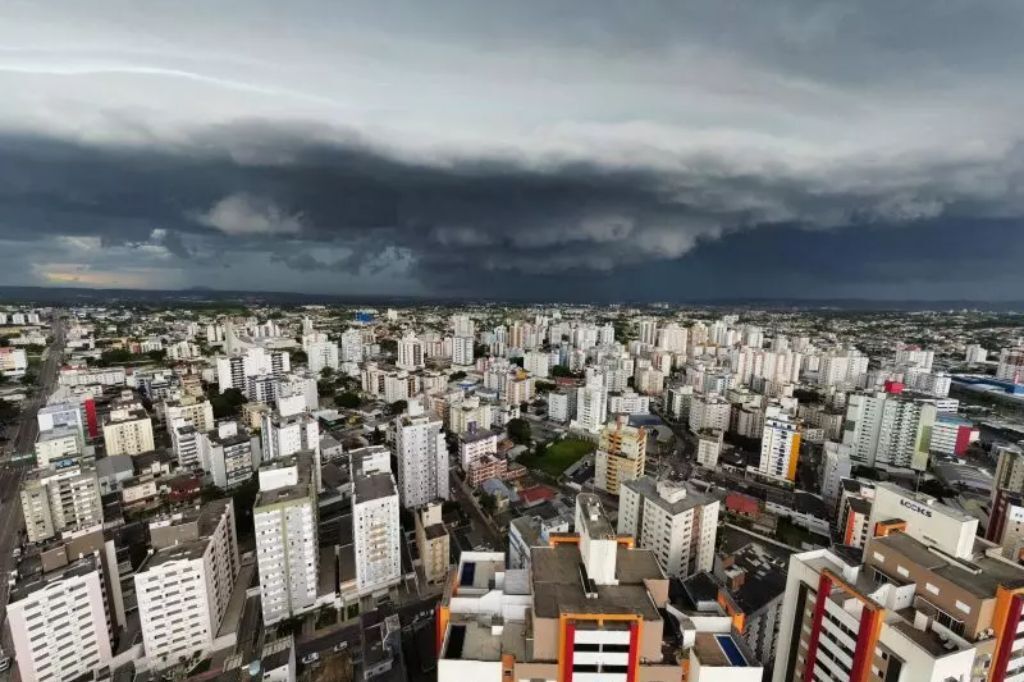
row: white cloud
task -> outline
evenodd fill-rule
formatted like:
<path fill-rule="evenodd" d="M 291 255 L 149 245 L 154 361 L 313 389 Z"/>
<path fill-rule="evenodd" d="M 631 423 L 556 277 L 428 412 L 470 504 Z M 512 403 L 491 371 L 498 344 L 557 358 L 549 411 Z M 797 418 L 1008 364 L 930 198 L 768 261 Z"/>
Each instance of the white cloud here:
<path fill-rule="evenodd" d="M 302 230 L 302 223 L 300 214 L 288 215 L 273 203 L 247 194 L 242 193 L 228 196 L 222 199 L 207 212 L 198 217 L 201 223 L 230 235 L 277 234 L 299 234 Z"/>

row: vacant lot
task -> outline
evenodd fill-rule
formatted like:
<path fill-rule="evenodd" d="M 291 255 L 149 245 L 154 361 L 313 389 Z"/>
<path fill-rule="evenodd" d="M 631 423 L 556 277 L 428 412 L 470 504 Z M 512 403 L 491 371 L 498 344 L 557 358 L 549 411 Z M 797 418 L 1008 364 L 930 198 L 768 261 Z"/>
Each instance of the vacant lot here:
<path fill-rule="evenodd" d="M 596 450 L 596 444 L 586 440 L 566 439 L 548 445 L 540 455 L 532 454 L 521 457 L 518 461 L 529 469 L 538 469 L 551 476 L 558 477 L 570 466 L 586 455 Z"/>

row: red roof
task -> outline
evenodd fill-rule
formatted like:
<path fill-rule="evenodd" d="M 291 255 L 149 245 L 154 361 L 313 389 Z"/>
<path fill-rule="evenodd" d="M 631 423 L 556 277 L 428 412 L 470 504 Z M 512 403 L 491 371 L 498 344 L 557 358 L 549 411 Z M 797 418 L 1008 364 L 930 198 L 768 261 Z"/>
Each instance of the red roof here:
<path fill-rule="evenodd" d="M 751 515 L 757 515 L 760 510 L 759 501 L 753 497 L 739 493 L 732 492 L 728 494 L 725 500 L 725 505 L 727 510 L 742 514 Z"/>
<path fill-rule="evenodd" d="M 550 487 L 542 485 L 535 485 L 535 486 L 521 490 L 519 494 L 520 499 L 529 504 L 531 504 L 554 499 L 557 495 L 557 491 Z"/>

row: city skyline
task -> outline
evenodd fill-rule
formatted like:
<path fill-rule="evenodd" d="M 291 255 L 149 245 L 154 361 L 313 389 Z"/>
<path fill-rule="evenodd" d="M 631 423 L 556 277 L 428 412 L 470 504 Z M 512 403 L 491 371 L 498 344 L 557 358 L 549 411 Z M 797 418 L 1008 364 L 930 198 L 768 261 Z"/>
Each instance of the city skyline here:
<path fill-rule="evenodd" d="M 763 297 L 1006 301 L 1021 289 L 1022 133 L 1017 42 L 1024 9 L 1011 2 L 876 9 L 795 0 L 739 10 L 715 2 L 688 6 L 524 3 L 510 9 L 447 1 L 426 10 L 415 3 L 278 6 L 257 1 L 196 11 L 116 3 L 5 4 L 0 13 L 0 85 L 7 94 L 0 120 L 0 285 L 277 291 L 365 296 L 662 301 Z"/>

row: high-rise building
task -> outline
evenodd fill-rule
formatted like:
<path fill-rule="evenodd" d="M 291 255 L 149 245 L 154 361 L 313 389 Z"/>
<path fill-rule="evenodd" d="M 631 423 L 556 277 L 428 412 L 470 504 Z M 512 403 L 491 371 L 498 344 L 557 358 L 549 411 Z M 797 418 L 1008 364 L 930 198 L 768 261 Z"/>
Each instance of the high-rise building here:
<path fill-rule="evenodd" d="M 776 658 L 774 681 L 805 680 L 1012 680 L 1024 670 L 1024 652 L 1015 644 L 1024 628 L 1021 617 L 1024 600 L 1024 568 L 1003 559 L 991 544 L 975 537 L 978 521 L 923 495 L 914 494 L 886 484 L 879 484 L 872 507 L 869 538 L 861 562 L 844 552 L 820 549 L 791 556 Z"/>
<path fill-rule="evenodd" d="M 263 414 L 261 421 L 261 457 L 263 462 L 290 456 L 301 451 L 311 452 L 314 460 L 313 469 L 313 481 L 317 490 L 321 490 L 320 471 L 320 433 L 318 420 L 308 413 L 304 413 L 282 416 L 278 411 Z"/>
<path fill-rule="evenodd" d="M 674 353 L 685 353 L 687 347 L 688 333 L 686 329 L 681 327 L 676 323 L 672 322 L 657 331 L 657 348 Z"/>
<path fill-rule="evenodd" d="M 996 372 L 995 378 L 1015 383 L 1024 383 L 1024 347 L 1020 346 L 1012 348 L 1006 348 L 1001 350 Z"/>
<path fill-rule="evenodd" d="M 466 337 L 472 339 L 475 335 L 475 324 L 473 319 L 469 315 L 461 314 L 451 316 L 453 332 L 455 337 Z"/>
<path fill-rule="evenodd" d="M 354 543 L 355 567 L 357 588 L 361 595 L 381 593 L 401 580 L 401 531 L 399 523 L 399 498 L 394 478 L 389 467 L 380 466 L 389 459 L 381 455 L 385 448 L 365 448 L 351 452 L 351 476 L 353 484 L 352 503 L 352 528 Z M 378 452 L 363 452 L 371 449 Z"/>
<path fill-rule="evenodd" d="M 164 402 L 164 418 L 168 426 L 168 431 L 172 430 L 172 425 L 179 420 L 192 425 L 200 432 L 205 432 L 213 429 L 215 425 L 213 411 L 210 401 L 204 398 L 200 400 L 193 396 L 184 396 L 177 400 Z"/>
<path fill-rule="evenodd" d="M 966 346 L 965 355 L 965 362 L 968 364 L 980 364 L 986 362 L 987 358 L 987 350 L 979 344 L 970 344 Z"/>
<path fill-rule="evenodd" d="M 312 470 L 314 462 L 311 452 L 304 451 L 265 463 L 259 470 L 260 488 L 253 510 L 258 570 L 260 582 L 263 622 L 268 625 L 307 612 L 316 605 L 319 569 L 317 522 L 317 493 Z"/>
<path fill-rule="evenodd" d="M 620 487 L 619 500 L 618 534 L 635 537 L 639 547 L 654 552 L 662 569 L 668 576 L 684 578 L 713 568 L 715 544 L 720 502 L 690 486 L 680 482 L 658 481 L 648 475 L 624 482 Z"/>
<path fill-rule="evenodd" d="M 135 573 L 134 581 L 146 658 L 157 667 L 177 664 L 180 658 L 211 649 L 225 614 L 240 567 L 235 527 L 234 506 L 231 498 L 208 502 L 200 508 L 172 514 L 150 522 L 151 545 L 155 551 Z"/>
<path fill-rule="evenodd" d="M 329 340 L 326 334 L 319 332 L 303 335 L 302 340 L 303 349 L 306 353 L 308 370 L 315 376 L 319 376 L 326 367 L 337 371 L 340 359 L 338 344 Z"/>
<path fill-rule="evenodd" d="M 290 354 L 285 351 L 268 351 L 260 346 L 245 348 L 244 354 L 217 358 L 216 362 L 219 390 L 222 393 L 231 388 L 235 389 L 244 393 L 247 389 L 249 377 L 264 375 L 272 375 L 279 378 L 291 371 Z"/>
<path fill-rule="evenodd" d="M 198 447 L 204 470 L 209 472 L 215 486 L 225 490 L 240 486 L 251 479 L 254 469 L 258 464 L 259 438 L 251 434 L 234 421 L 221 421 L 215 430 L 200 435 L 198 439 Z"/>
<path fill-rule="evenodd" d="M 617 535 L 595 495 L 579 494 L 576 501 L 575 535 L 550 535 L 548 546 L 532 547 L 529 569 L 508 569 L 503 553 L 463 551 L 437 610 L 437 682 L 485 679 L 630 682 L 643 680 L 659 682 L 759 681 L 764 671 L 734 626 L 741 621 L 713 599 L 702 606 L 705 611 L 681 612 L 669 598 L 669 583 L 651 550 L 633 548 L 633 539 Z"/>
<path fill-rule="evenodd" d="M 529 351 L 524 356 L 524 369 L 534 376 L 541 378 L 547 378 L 549 375 L 549 363 L 550 357 L 548 353 L 541 351 Z"/>
<path fill-rule="evenodd" d="M 397 341 L 397 355 L 396 366 L 400 369 L 411 371 L 423 368 L 425 359 L 423 342 L 410 332 Z"/>
<path fill-rule="evenodd" d="M 112 653 L 103 575 L 100 558 L 97 554 L 89 554 L 73 562 L 24 580 L 11 588 L 7 610 L 7 623 L 21 679 L 43 682 L 59 682 L 65 680 L 92 679 L 111 664 Z"/>
<path fill-rule="evenodd" d="M 414 523 L 417 548 L 426 581 L 432 584 L 442 583 L 446 580 L 450 563 L 450 538 L 442 518 L 442 505 L 437 502 L 432 502 L 416 510 Z"/>
<path fill-rule="evenodd" d="M 576 389 L 576 418 L 574 423 L 579 429 L 593 433 L 597 433 L 605 426 L 607 419 L 607 405 L 606 392 L 600 379 L 596 379 L 586 385 Z"/>
<path fill-rule="evenodd" d="M 94 466 L 69 463 L 37 470 L 21 484 L 20 499 L 27 536 L 30 542 L 39 542 L 53 537 L 59 533 L 102 523 L 103 519 L 98 478 Z"/>
<path fill-rule="evenodd" d="M 795 481 L 800 452 L 801 434 L 801 426 L 776 408 L 769 407 L 766 413 L 762 435 L 758 473 L 769 478 L 791 482 Z"/>
<path fill-rule="evenodd" d="M 151 418 L 143 408 L 133 407 L 118 407 L 110 412 L 103 425 L 103 434 L 106 456 L 123 455 L 135 455 L 151 451 L 155 448 Z"/>
<path fill-rule="evenodd" d="M 827 440 L 824 445 L 821 469 L 821 478 L 820 483 L 822 496 L 830 508 L 834 509 L 839 500 L 842 479 L 849 477 L 852 471 L 851 446 Z"/>
<path fill-rule="evenodd" d="M 363 359 L 363 336 L 360 330 L 352 328 L 342 333 L 341 340 L 341 354 L 340 359 L 342 363 L 359 365 Z"/>
<path fill-rule="evenodd" d="M 398 464 L 398 482 L 402 505 L 408 509 L 413 509 L 438 499 L 449 499 L 448 456 L 441 420 L 423 413 L 422 407 L 414 401 L 409 403 L 409 413 L 394 420 L 395 452 Z"/>
<path fill-rule="evenodd" d="M 178 461 L 180 468 L 188 470 L 196 470 L 202 468 L 202 462 L 200 457 L 199 442 L 200 433 L 193 425 L 186 423 L 183 419 L 169 425 L 172 445 L 172 449 Z"/>
<path fill-rule="evenodd" d="M 605 426 L 600 433 L 597 451 L 595 457 L 595 471 L 594 486 L 613 495 L 619 494 L 620 486 L 624 482 L 638 478 L 643 475 L 646 461 L 647 432 L 645 428 L 630 426 L 626 417 L 620 417 Z"/>
<path fill-rule="evenodd" d="M 707 429 L 697 432 L 697 447 L 696 460 L 700 465 L 710 469 L 716 468 L 722 449 L 724 438 L 724 433 L 718 429 Z"/>
<path fill-rule="evenodd" d="M 452 364 L 455 366 L 469 366 L 473 364 L 474 358 L 474 342 L 472 337 L 456 336 L 452 338 Z"/>
<path fill-rule="evenodd" d="M 689 405 L 688 414 L 688 425 L 691 432 L 698 433 L 703 430 L 716 429 L 724 432 L 729 430 L 731 411 L 731 404 L 719 396 L 713 395 L 694 395 Z"/>
<path fill-rule="evenodd" d="M 883 392 L 866 394 L 851 394 L 848 399 L 842 442 L 852 447 L 851 457 L 859 462 L 872 467 L 880 464 L 924 471 L 927 466 L 931 432 L 937 413 L 935 405 L 931 401 L 914 400 Z"/>
<path fill-rule="evenodd" d="M 639 341 L 644 344 L 651 346 L 656 345 L 658 334 L 658 325 L 657 320 L 647 318 L 639 320 Z"/>

